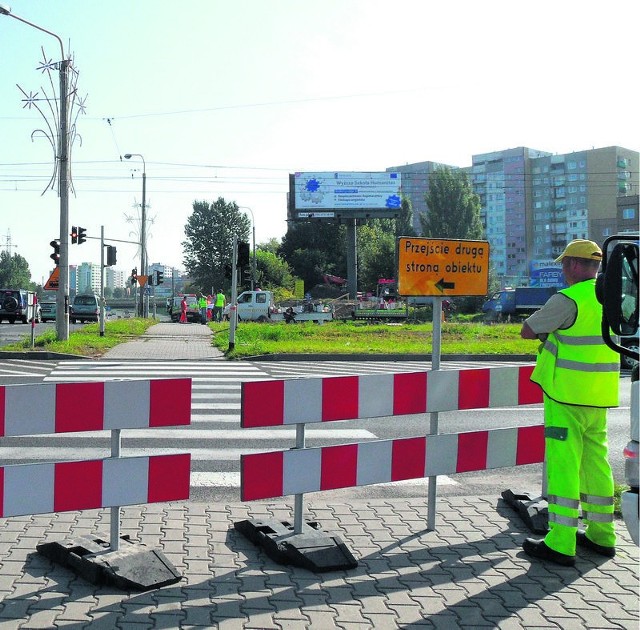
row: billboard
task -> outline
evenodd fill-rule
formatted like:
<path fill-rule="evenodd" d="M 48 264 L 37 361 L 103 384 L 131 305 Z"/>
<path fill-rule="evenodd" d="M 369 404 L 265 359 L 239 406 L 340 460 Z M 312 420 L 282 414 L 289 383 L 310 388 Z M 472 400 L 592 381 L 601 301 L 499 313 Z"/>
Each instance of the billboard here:
<path fill-rule="evenodd" d="M 539 287 L 543 287 L 548 286 L 562 288 L 567 286 L 562 272 L 562 263 L 557 263 L 553 260 L 533 260 L 530 264 L 530 286 Z"/>
<path fill-rule="evenodd" d="M 396 172 L 298 172 L 290 175 L 289 218 L 295 220 L 322 219 L 389 217 L 396 217 L 401 207 L 401 174 Z"/>

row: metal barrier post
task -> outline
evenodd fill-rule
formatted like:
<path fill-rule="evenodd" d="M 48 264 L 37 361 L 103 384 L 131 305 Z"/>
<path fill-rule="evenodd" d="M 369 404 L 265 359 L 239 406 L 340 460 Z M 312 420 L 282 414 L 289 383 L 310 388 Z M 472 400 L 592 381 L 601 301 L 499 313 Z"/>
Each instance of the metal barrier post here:
<path fill-rule="evenodd" d="M 120 547 L 120 524 L 121 506 L 113 506 L 110 510 L 111 514 L 110 531 L 110 549 L 114 551 L 118 551 Z M 114 458 L 120 458 L 121 438 L 121 429 L 113 429 L 111 432 L 111 456 Z"/>
<path fill-rule="evenodd" d="M 432 370 L 440 370 L 441 346 L 442 299 L 440 296 L 433 299 L 433 310 L 432 315 L 433 323 L 432 346 Z M 437 476 L 430 476 L 428 480 L 427 524 L 428 530 L 435 530 L 437 487 Z M 438 434 L 439 412 L 431 412 L 429 434 L 434 435 Z"/>
<path fill-rule="evenodd" d="M 296 494 L 294 497 L 294 534 L 301 534 L 303 529 L 303 504 L 304 494 Z M 296 426 L 296 449 L 305 449 L 305 423 L 298 423 Z"/>

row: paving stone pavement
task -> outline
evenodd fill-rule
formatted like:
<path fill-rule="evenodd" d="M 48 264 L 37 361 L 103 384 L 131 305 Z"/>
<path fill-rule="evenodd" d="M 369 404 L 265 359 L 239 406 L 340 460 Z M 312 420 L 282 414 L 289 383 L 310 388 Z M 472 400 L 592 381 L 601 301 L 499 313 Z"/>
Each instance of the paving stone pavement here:
<path fill-rule="evenodd" d="M 311 629 L 478 628 L 571 628 L 639 628 L 639 553 L 620 521 L 617 525 L 619 540 L 615 559 L 607 559 L 579 549 L 576 567 L 561 567 L 529 559 L 520 548 L 528 532 L 520 518 L 497 497 L 439 497 L 435 530 L 427 530 L 427 499 L 335 501 L 329 491 L 305 497 L 305 519 L 318 521 L 325 532 L 340 536 L 358 560 L 357 569 L 320 573 L 276 564 L 232 527 L 246 518 L 292 520 L 292 506 L 284 501 L 229 504 L 171 503 L 123 507 L 120 533 L 150 547 L 162 550 L 183 575 L 179 583 L 144 593 L 120 591 L 112 587 L 92 585 L 35 552 L 38 543 L 91 533 L 109 537 L 110 510 L 90 510 L 0 519 L 0 630 L 18 628 L 114 629 L 173 628 Z M 120 358 L 158 358 L 174 343 L 196 358 L 211 354 L 208 327 L 182 324 L 187 339 L 161 340 L 162 327 L 169 326 L 170 337 L 177 324 L 160 324 L 151 328 L 145 339 L 120 345 Z"/>

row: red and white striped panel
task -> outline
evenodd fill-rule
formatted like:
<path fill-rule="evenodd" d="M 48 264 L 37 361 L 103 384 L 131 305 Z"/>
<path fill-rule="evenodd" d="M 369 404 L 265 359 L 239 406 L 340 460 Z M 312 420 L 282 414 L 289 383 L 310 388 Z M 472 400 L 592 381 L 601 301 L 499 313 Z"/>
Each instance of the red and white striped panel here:
<path fill-rule="evenodd" d="M 542 402 L 541 388 L 529 380 L 534 365 L 462 370 L 443 370 L 388 374 L 246 382 L 242 384 L 241 427 L 246 428 L 274 426 L 301 423 L 311 423 L 468 409 L 525 405 Z"/>
<path fill-rule="evenodd" d="M 183 454 L 64 462 L 25 464 L 0 467 L 0 517 L 48 513 L 189 499 L 190 477 L 190 453 Z"/>
<path fill-rule="evenodd" d="M 300 449 L 245 455 L 241 456 L 241 497 L 243 501 L 280 497 L 288 495 L 421 478 L 432 476 L 515 466 L 542 462 L 544 457 L 544 425 L 490 430 L 367 442 L 318 448 Z"/>
<path fill-rule="evenodd" d="M 80 383 L 43 383 L 0 387 L 0 436 L 14 436 L 102 430 L 144 428 L 184 425 L 189 425 L 191 416 L 191 379 L 160 379 L 156 380 L 126 380 Z"/>

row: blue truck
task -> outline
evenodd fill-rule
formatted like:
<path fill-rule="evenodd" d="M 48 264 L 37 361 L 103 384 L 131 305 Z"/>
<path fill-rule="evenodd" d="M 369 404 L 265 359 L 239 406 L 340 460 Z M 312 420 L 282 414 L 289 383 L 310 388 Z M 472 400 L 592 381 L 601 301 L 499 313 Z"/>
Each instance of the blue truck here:
<path fill-rule="evenodd" d="M 526 317 L 542 307 L 550 297 L 563 287 L 546 286 L 544 287 L 526 287 L 506 288 L 496 292 L 483 305 L 482 309 L 486 321 L 502 321 Z"/>

